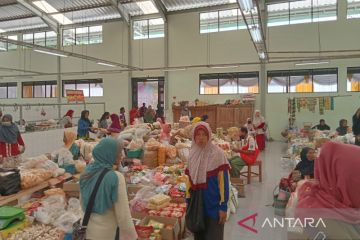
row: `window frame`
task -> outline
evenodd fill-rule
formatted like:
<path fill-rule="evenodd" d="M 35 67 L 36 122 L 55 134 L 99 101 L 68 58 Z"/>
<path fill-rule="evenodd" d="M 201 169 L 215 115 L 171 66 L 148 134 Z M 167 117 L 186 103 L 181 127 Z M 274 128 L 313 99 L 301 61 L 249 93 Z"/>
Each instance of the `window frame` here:
<path fill-rule="evenodd" d="M 0 53 L 2 52 L 17 51 L 19 49 L 18 45 L 9 43 L 10 42 L 3 42 L 5 49 L 6 50 L 1 50 Z M 8 39 L 10 38 L 8 37 L 16 36 L 16 40 L 19 40 L 19 34 L 12 34 L 8 35 L 2 35 L 0 36 Z M 17 47 L 13 49 L 11 49 L 9 51 L 9 45 L 13 45 Z"/>
<path fill-rule="evenodd" d="M 97 25 L 90 25 L 74 27 L 70 28 L 66 28 L 62 29 L 61 34 L 62 39 L 61 40 L 61 44 L 63 47 L 76 46 L 87 45 L 102 44 L 103 42 L 103 25 L 95 24 Z M 101 42 L 99 42 L 91 43 L 90 38 L 90 29 L 91 27 L 95 27 L 97 26 L 101 26 Z M 87 38 L 88 42 L 83 44 L 77 44 L 77 29 L 81 29 L 79 28 L 87 28 Z M 65 39 L 64 35 L 64 31 L 69 30 L 70 30 L 73 29 L 74 31 L 74 41 L 73 43 L 68 45 L 64 45 Z"/>
<path fill-rule="evenodd" d="M 80 79 L 66 80 L 62 80 L 62 97 L 65 98 L 66 98 L 66 92 L 65 85 L 67 84 L 71 85 L 75 85 L 75 89 L 72 90 L 77 90 L 77 85 L 80 84 L 87 84 L 88 86 L 89 96 L 83 96 L 86 98 L 93 98 L 104 97 L 104 87 L 103 90 L 103 95 L 101 96 L 91 96 L 91 91 L 90 84 L 103 84 L 103 80 L 102 78 L 99 78 L 95 79 Z"/>
<path fill-rule="evenodd" d="M 17 86 L 17 82 L 6 82 L 4 83 L 0 83 L 0 87 L 2 88 L 5 87 L 6 89 L 6 97 L 2 98 L 0 95 L 0 99 L 16 99 L 18 98 L 18 94 L 17 90 L 18 90 Z M 16 87 L 16 97 L 14 98 L 9 98 L 9 87 Z"/>
<path fill-rule="evenodd" d="M 339 77 L 338 79 L 339 72 L 337 67 L 335 68 L 327 68 L 305 69 L 283 70 L 277 70 L 267 71 L 267 78 L 266 76 L 267 82 L 266 86 L 267 90 L 266 94 L 306 94 L 333 93 L 338 93 L 339 91 Z M 291 92 L 290 77 L 293 76 L 299 76 L 295 74 L 300 72 L 305 73 L 309 73 L 309 76 L 311 76 L 312 86 L 312 92 Z M 335 74 L 335 70 L 336 72 L 336 82 L 337 90 L 335 91 L 326 91 L 322 92 L 314 91 L 314 76 L 317 75 L 326 75 Z M 273 76 L 285 77 L 287 78 L 286 87 L 286 91 L 284 92 L 269 92 L 269 77 L 275 77 Z M 319 73 L 323 73 L 324 74 L 319 74 Z"/>
<path fill-rule="evenodd" d="M 26 81 L 21 83 L 21 98 L 28 99 L 36 98 L 37 99 L 54 98 L 58 97 L 55 95 L 54 97 L 52 93 L 53 93 L 52 88 L 53 90 L 53 86 L 57 86 L 57 81 L 55 80 L 52 80 L 48 81 Z M 35 86 L 45 86 L 45 97 L 35 97 Z M 24 97 L 24 86 L 32 86 L 32 96 L 30 97 Z M 46 92 L 47 86 L 51 86 L 50 96 L 47 96 L 47 90 Z"/>
<path fill-rule="evenodd" d="M 259 71 L 252 71 L 250 72 L 233 72 L 213 73 L 209 73 L 199 74 L 199 81 L 198 94 L 201 95 L 232 95 L 251 94 L 260 94 L 260 80 Z M 237 87 L 237 92 L 235 93 L 220 93 L 220 76 L 223 76 L 228 74 L 237 76 L 236 77 Z M 239 93 L 239 82 L 241 78 L 248 78 L 251 77 L 257 77 L 257 82 L 258 92 L 256 93 Z M 217 79 L 218 84 L 217 85 L 217 93 L 206 94 L 202 94 L 201 91 L 201 86 L 202 80 L 207 80 L 201 77 L 207 77 L 205 76 L 216 77 L 214 78 L 210 78 L 214 80 Z"/>
<path fill-rule="evenodd" d="M 132 36 L 132 40 L 137 41 L 137 40 L 141 40 L 158 39 L 165 38 L 165 23 L 163 23 L 163 36 L 159 37 L 151 37 L 150 39 L 150 23 L 149 25 L 150 20 L 162 19 L 160 18 L 149 18 L 147 19 L 133 20 L 132 27 L 132 33 L 131 31 Z M 134 23 L 136 22 L 140 22 L 142 21 L 146 21 L 147 23 L 146 25 L 147 29 L 147 33 L 144 38 L 141 38 L 135 39 L 134 28 Z"/>

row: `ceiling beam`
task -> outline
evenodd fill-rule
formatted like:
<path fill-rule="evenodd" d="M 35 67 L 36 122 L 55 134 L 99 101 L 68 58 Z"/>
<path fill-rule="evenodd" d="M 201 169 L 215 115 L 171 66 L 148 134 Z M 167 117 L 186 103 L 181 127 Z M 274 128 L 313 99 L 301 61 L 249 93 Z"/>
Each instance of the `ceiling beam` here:
<path fill-rule="evenodd" d="M 44 12 L 40 10 L 31 4 L 32 3 L 28 1 L 30 0 L 17 0 L 17 2 L 32 12 L 39 17 L 54 31 L 58 33 L 59 25 L 57 21 Z"/>
<path fill-rule="evenodd" d="M 163 3 L 162 4 L 161 0 L 151 0 L 151 1 L 158 10 L 161 16 L 165 23 L 167 20 L 167 10 Z"/>
<path fill-rule="evenodd" d="M 121 16 L 121 17 L 127 25 L 130 25 L 130 17 L 126 10 L 125 9 L 119 1 L 120 0 L 110 0 L 112 4 L 117 10 Z"/>

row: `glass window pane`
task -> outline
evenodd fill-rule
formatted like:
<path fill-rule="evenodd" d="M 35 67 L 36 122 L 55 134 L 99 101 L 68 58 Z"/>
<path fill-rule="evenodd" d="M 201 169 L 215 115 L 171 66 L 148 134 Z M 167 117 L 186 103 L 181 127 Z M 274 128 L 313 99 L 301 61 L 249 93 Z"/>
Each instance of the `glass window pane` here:
<path fill-rule="evenodd" d="M 333 21 L 336 20 L 337 20 L 337 0 L 313 0 L 313 22 Z"/>
<path fill-rule="evenodd" d="M 359 92 L 360 90 L 360 73 L 355 73 L 349 74 L 348 72 L 347 85 L 347 91 L 350 92 Z"/>
<path fill-rule="evenodd" d="M 200 33 L 205 33 L 218 32 L 218 25 L 219 21 L 218 16 L 218 12 L 216 11 L 214 12 L 200 13 Z"/>
<path fill-rule="evenodd" d="M 90 83 L 90 96 L 93 97 L 102 97 L 103 95 L 103 84 L 101 83 Z"/>
<path fill-rule="evenodd" d="M 288 25 L 289 23 L 289 2 L 285 3 L 271 4 L 267 5 L 268 17 L 268 22 L 267 26 L 269 27 L 274 26 Z"/>
<path fill-rule="evenodd" d="M 23 84 L 22 88 L 23 94 L 22 92 L 23 98 L 33 98 L 33 86 L 31 85 Z"/>
<path fill-rule="evenodd" d="M 160 38 L 164 37 L 164 22 L 162 18 L 157 18 L 159 19 L 149 19 L 149 38 Z"/>
<path fill-rule="evenodd" d="M 241 13 L 240 9 L 238 9 L 238 28 L 239 30 L 243 29 L 247 29 L 247 27 Z M 245 13 L 246 18 L 248 14 L 251 14 L 249 13 Z"/>
<path fill-rule="evenodd" d="M 85 97 L 89 97 L 90 96 L 89 93 L 89 83 L 80 83 L 76 84 L 76 90 L 83 90 L 84 94 Z"/>
<path fill-rule="evenodd" d="M 5 86 L 1 87 L 0 88 L 0 99 L 6 99 L 7 97 L 7 87 Z"/>
<path fill-rule="evenodd" d="M 46 46 L 49 47 L 56 47 L 57 45 L 57 34 L 53 31 L 48 31 L 50 32 L 46 32 Z"/>
<path fill-rule="evenodd" d="M 100 26 L 93 26 L 89 27 L 89 44 L 95 44 L 102 43 L 103 41 L 102 33 L 103 29 L 102 30 L 102 25 L 98 25 Z"/>
<path fill-rule="evenodd" d="M 80 28 L 76 28 L 76 45 L 89 44 L 89 28 L 87 27 L 84 27 Z"/>
<path fill-rule="evenodd" d="M 306 93 L 313 92 L 312 76 L 308 75 L 300 75 L 298 76 L 290 76 L 290 92 L 293 93 L 301 93 L 308 92 Z"/>
<path fill-rule="evenodd" d="M 75 29 L 67 29 L 63 30 L 63 46 L 66 46 L 75 45 Z"/>
<path fill-rule="evenodd" d="M 207 80 L 201 80 L 200 89 L 200 94 L 218 94 L 218 79 L 211 79 Z"/>
<path fill-rule="evenodd" d="M 231 9 L 229 10 L 219 11 L 219 31 L 226 31 L 237 30 L 238 28 L 237 24 L 238 22 L 238 9 Z"/>
<path fill-rule="evenodd" d="M 34 86 L 34 98 L 45 98 L 46 96 L 46 89 L 44 84 L 37 84 L 35 85 Z"/>
<path fill-rule="evenodd" d="M 260 78 L 256 77 L 247 78 L 242 77 L 238 79 L 238 85 L 239 93 L 259 93 L 259 79 Z"/>
<path fill-rule="evenodd" d="M 23 41 L 29 43 L 33 44 L 34 42 L 32 41 L 34 41 L 33 37 L 33 33 L 29 33 L 31 34 L 23 34 Z"/>
<path fill-rule="evenodd" d="M 47 98 L 51 98 L 52 96 L 51 85 L 48 85 L 47 83 L 46 88 L 46 96 Z"/>
<path fill-rule="evenodd" d="M 290 24 L 310 23 L 312 20 L 311 5 L 312 7 L 312 0 L 302 0 L 304 1 L 300 1 L 290 2 Z"/>
<path fill-rule="evenodd" d="M 236 94 L 237 92 L 238 83 L 237 82 L 237 78 L 226 78 L 220 77 L 219 80 L 219 87 L 220 85 L 219 93 L 222 94 Z"/>
<path fill-rule="evenodd" d="M 11 86 L 9 87 L 8 88 L 8 96 L 9 100 L 11 98 L 17 98 L 17 86 Z"/>
<path fill-rule="evenodd" d="M 148 20 L 143 20 L 139 21 L 134 21 L 133 26 L 133 37 L 135 40 L 138 39 L 147 39 L 149 35 L 148 28 Z"/>
<path fill-rule="evenodd" d="M 328 74 L 324 75 L 315 75 L 313 76 L 314 88 L 314 92 L 337 92 L 337 75 L 335 74 Z"/>
<path fill-rule="evenodd" d="M 65 98 L 66 96 L 66 90 L 76 90 L 76 86 L 75 84 L 65 83 L 63 86 L 63 94 Z"/>
<path fill-rule="evenodd" d="M 8 49 L 9 51 L 14 50 L 18 49 L 17 48 L 17 45 L 9 43 L 8 44 Z M 8 39 L 14 40 L 18 40 L 18 36 L 16 35 L 11 35 L 13 36 L 8 36 Z"/>
<path fill-rule="evenodd" d="M 287 91 L 287 87 L 288 77 L 269 77 L 268 80 L 268 93 L 286 93 Z"/>
<path fill-rule="evenodd" d="M 358 18 L 360 18 L 360 0 L 347 0 L 347 19 Z"/>
<path fill-rule="evenodd" d="M 39 33 L 34 33 L 34 44 L 37 45 L 44 46 L 46 45 L 45 38 L 46 40 L 45 36 L 45 32 L 37 32 Z"/>
<path fill-rule="evenodd" d="M 7 51 L 7 43 L 5 42 L 0 42 L 0 51 Z"/>

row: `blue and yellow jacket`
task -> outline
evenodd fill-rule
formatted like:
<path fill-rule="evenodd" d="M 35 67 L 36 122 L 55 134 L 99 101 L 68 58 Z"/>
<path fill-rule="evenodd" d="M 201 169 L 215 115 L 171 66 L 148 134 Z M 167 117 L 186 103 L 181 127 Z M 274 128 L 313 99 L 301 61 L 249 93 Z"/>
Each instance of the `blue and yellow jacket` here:
<path fill-rule="evenodd" d="M 229 197 L 229 165 L 223 165 L 214 170 L 207 173 L 207 181 L 205 184 L 195 185 L 193 184 L 189 175 L 189 171 L 186 169 L 186 173 L 188 176 L 186 186 L 186 198 L 188 203 L 191 197 L 190 193 L 190 189 L 198 190 L 202 190 L 203 196 L 204 206 L 204 210 L 205 216 L 217 220 L 219 217 L 219 210 L 227 212 L 228 203 Z"/>

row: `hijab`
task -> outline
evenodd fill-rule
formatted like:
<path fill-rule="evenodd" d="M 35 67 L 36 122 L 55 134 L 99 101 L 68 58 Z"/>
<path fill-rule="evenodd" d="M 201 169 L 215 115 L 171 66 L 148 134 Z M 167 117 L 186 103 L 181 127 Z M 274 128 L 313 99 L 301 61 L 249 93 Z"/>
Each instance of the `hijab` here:
<path fill-rule="evenodd" d="M 316 182 L 305 182 L 303 186 L 299 189 L 299 201 L 295 214 L 303 218 L 310 217 L 320 217 L 328 219 L 338 220 L 352 224 L 360 225 L 360 197 L 360 193 L 359 189 L 360 183 L 360 178 L 358 177 L 360 166 L 360 148 L 356 146 L 332 142 L 329 142 L 323 145 L 320 155 L 316 161 L 314 175 Z"/>
<path fill-rule="evenodd" d="M 229 164 L 227 159 L 222 149 L 212 143 L 211 138 L 212 133 L 210 128 L 208 124 L 203 122 L 199 122 L 193 127 L 192 136 L 192 144 L 189 155 L 188 168 L 186 169 L 186 173 L 189 177 L 192 189 L 207 188 L 207 177 L 217 175 L 220 170 L 229 170 Z M 199 130 L 203 130 L 208 136 L 208 142 L 205 147 L 198 146 L 195 142 L 195 137 Z"/>
<path fill-rule="evenodd" d="M 263 123 L 265 122 L 265 121 L 264 117 L 260 114 L 259 118 L 257 115 L 257 113 L 261 113 L 260 112 L 259 110 L 256 110 L 254 115 L 253 124 L 253 125 L 258 126 Z"/>
<path fill-rule="evenodd" d="M 97 144 L 92 153 L 93 154 L 94 162 L 87 166 L 84 173 L 80 176 L 80 186 L 81 198 L 83 209 L 86 209 L 88 203 L 92 192 L 101 173 L 103 169 L 111 169 L 104 177 L 100 185 L 95 199 L 94 206 L 92 212 L 99 214 L 104 214 L 107 210 L 111 208 L 118 199 L 118 189 L 119 181 L 117 176 L 115 172 L 111 170 L 114 164 L 117 159 L 119 151 L 122 150 L 117 141 L 111 138 L 107 138 L 102 140 Z"/>
<path fill-rule="evenodd" d="M 15 144 L 17 143 L 17 139 L 20 134 L 19 130 L 15 123 L 13 123 L 13 119 L 11 115 L 9 114 L 5 114 L 2 119 L 2 122 L 0 126 L 0 142 L 2 142 L 10 144 Z M 6 123 L 5 120 L 4 122 L 5 118 L 9 120 Z"/>
<path fill-rule="evenodd" d="M 119 121 L 119 116 L 116 114 L 111 114 L 110 118 L 111 118 L 112 123 L 109 128 L 110 129 L 114 130 L 112 131 L 116 131 L 120 132 L 121 128 L 120 119 Z"/>
<path fill-rule="evenodd" d="M 344 128 L 343 123 L 346 122 L 345 118 L 344 120 L 343 118 L 341 121 L 340 119 L 339 126 L 336 130 L 340 136 L 342 136 L 346 135 L 348 131 L 348 127 L 346 125 Z"/>
<path fill-rule="evenodd" d="M 68 149 L 70 149 L 74 143 L 76 139 L 77 136 L 75 132 L 69 131 L 64 131 L 64 147 Z"/>
<path fill-rule="evenodd" d="M 66 114 L 64 115 L 71 118 L 73 118 L 73 115 L 74 111 L 72 110 L 68 110 Z"/>
<path fill-rule="evenodd" d="M 314 161 L 309 160 L 307 157 L 308 152 L 313 149 L 306 147 L 302 149 L 300 156 L 301 160 L 297 165 L 295 169 L 295 170 L 299 170 L 301 172 L 302 176 L 308 175 L 313 176 L 314 174 Z"/>

